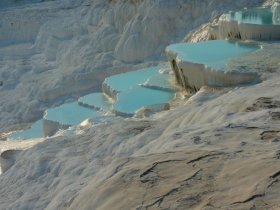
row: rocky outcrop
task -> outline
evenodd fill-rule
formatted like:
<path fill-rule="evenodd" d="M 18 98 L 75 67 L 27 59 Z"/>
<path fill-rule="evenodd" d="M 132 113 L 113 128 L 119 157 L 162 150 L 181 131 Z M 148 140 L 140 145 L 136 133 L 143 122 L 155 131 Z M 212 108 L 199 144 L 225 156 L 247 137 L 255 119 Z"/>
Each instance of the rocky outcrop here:
<path fill-rule="evenodd" d="M 3 152 L 2 152 L 0 156 L 0 164 L 1 172 L 3 173 L 5 172 L 15 163 L 17 154 L 22 150 L 7 150 Z"/>
<path fill-rule="evenodd" d="M 66 129 L 70 127 L 70 125 L 63 125 L 58 122 L 46 119 L 43 119 L 43 133 L 44 137 L 48 137 L 53 135 L 60 129 Z"/>

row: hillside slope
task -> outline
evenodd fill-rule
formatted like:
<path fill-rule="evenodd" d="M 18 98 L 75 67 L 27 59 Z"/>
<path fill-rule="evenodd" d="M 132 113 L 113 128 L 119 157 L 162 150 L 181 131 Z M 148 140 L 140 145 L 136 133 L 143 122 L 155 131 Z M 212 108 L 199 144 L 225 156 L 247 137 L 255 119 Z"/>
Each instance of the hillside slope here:
<path fill-rule="evenodd" d="M 63 132 L 56 136 L 43 141 L 11 142 L 0 142 L 0 150 L 15 149 L 32 147 L 22 151 L 15 151 L 11 156 L 12 166 L 0 176 L 0 210 L 23 209 L 146 209 L 279 209 L 280 142 L 280 82 L 280 68 L 278 59 L 267 60 L 255 69 L 262 69 L 262 83 L 241 87 L 216 89 L 203 87 L 188 100 L 169 110 L 144 119 L 129 118 L 95 125 L 88 125 Z M 61 1 L 57 0 L 0 10 L 0 25 L 6 27 L 5 33 L 0 27 L 0 75 L 4 82 L 0 92 L 1 107 L 0 120 L 0 127 L 2 131 L 15 127 L 15 123 L 30 121 L 38 117 L 45 107 L 61 103 L 99 86 L 106 75 L 129 70 L 165 60 L 163 52 L 167 44 L 182 40 L 189 31 L 210 20 L 217 15 L 230 9 L 261 5 L 265 1 L 193 0 L 178 0 L 106 1 L 102 0 L 90 1 Z M 274 43 L 275 49 L 269 53 L 277 57 L 280 50 L 280 43 Z M 273 57 L 268 54 L 262 57 Z"/>
<path fill-rule="evenodd" d="M 280 166 L 279 157 L 280 147 L 279 143 L 280 133 L 279 128 L 280 118 L 279 71 L 264 82 L 250 87 L 237 88 L 233 90 L 214 90 L 203 88 L 187 102 L 173 110 L 156 115 L 153 119 L 140 120 L 130 119 L 84 128 L 77 133 L 69 132 L 61 137 L 54 137 L 32 148 L 17 154 L 15 164 L 0 177 L 0 209 L 184 209 L 276 209 L 280 208 L 279 197 L 279 174 Z"/>
<path fill-rule="evenodd" d="M 54 1 L 45 1 L 33 4 L 26 1 L 22 5 L 7 8 L 3 6 L 0 12 L 0 80 L 4 82 L 0 90 L 0 102 L 1 106 L 0 121 L 0 132 L 11 130 L 22 126 L 22 122 L 31 122 L 42 117 L 42 112 L 48 107 L 59 104 L 66 100 L 74 100 L 79 96 L 100 87 L 101 83 L 106 76 L 129 70 L 133 70 L 166 60 L 164 50 L 167 45 L 182 40 L 189 31 L 226 11 L 241 8 L 261 5 L 265 0 L 238 1 L 222 0 L 207 0 L 202 2 L 198 0 L 177 0 L 171 1 L 167 0 L 151 1 L 146 0 L 138 1 L 80 0 L 76 1 L 70 0 L 58 0 Z"/>

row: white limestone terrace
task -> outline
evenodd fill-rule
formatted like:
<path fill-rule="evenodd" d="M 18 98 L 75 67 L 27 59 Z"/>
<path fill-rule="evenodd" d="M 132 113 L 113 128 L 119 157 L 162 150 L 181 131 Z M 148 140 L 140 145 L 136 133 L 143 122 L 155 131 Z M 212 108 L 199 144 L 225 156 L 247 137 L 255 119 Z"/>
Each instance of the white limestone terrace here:
<path fill-rule="evenodd" d="M 80 133 L 51 138 L 27 150 L 4 155 L 12 164 L 0 178 L 0 209 L 74 209 L 171 209 L 207 209 L 211 208 L 226 209 L 277 209 L 279 205 L 279 101 L 279 49 L 276 55 L 276 71 L 271 73 L 271 65 L 264 65 L 268 78 L 259 84 L 220 91 L 210 88 L 202 88 L 185 104 L 173 110 L 160 114 L 155 118 L 142 120 L 128 119 L 104 125 L 92 126 L 80 131 Z M 94 39 L 93 33 L 86 39 L 79 39 L 80 34 L 75 34 L 73 39 L 63 40 L 52 37 L 49 42 L 51 47 L 58 46 L 58 42 L 69 50 L 67 54 L 70 64 L 59 59 L 53 61 L 40 59 L 46 55 L 35 55 L 35 63 L 22 60 L 15 62 L 11 58 L 4 75 L 13 74 L 13 79 L 26 74 L 24 78 L 17 79 L 18 87 L 14 88 L 14 83 L 9 79 L 11 91 L 1 95 L 1 129 L 14 122 L 26 120 L 25 115 L 29 116 L 30 110 L 43 109 L 42 102 L 35 100 L 40 88 L 49 92 L 48 97 L 58 97 L 62 104 L 61 96 L 66 96 L 72 91 L 82 91 L 73 86 L 85 84 L 78 75 L 89 71 L 85 66 L 94 66 L 98 60 L 91 57 L 97 57 L 107 64 L 110 56 L 106 53 L 98 51 L 98 56 L 91 51 L 94 46 L 103 43 L 98 40 L 84 51 L 84 47 L 88 45 L 88 41 Z M 191 1 L 180 1 L 192 6 L 183 7 L 180 14 L 177 8 L 178 22 L 185 14 L 191 21 L 182 21 L 188 31 L 222 11 L 235 8 L 241 8 L 247 5 L 256 5 L 261 2 L 252 0 L 220 1 L 215 0 Z M 15 149 L 20 146 L 26 149 L 26 142 L 14 144 L 10 141 L 0 142 L 1 150 Z M 100 6 L 90 14 L 104 14 L 106 20 L 108 8 L 100 2 Z M 62 50 L 46 49 L 43 44 L 40 52 L 46 51 L 51 58 L 55 57 L 53 52 L 66 52 Z M 38 73 L 41 77 L 33 75 L 28 69 L 38 63 Z M 95 67 L 93 73 L 97 78 L 94 82 L 89 79 L 88 85 L 100 81 L 102 76 L 97 76 Z M 164 11 L 159 7 L 160 20 L 166 22 Z M 174 31 L 178 25 L 173 24 L 171 17 L 167 25 Z M 134 14 L 139 15 L 135 9 L 140 1 L 133 1 Z M 51 83 L 60 84 L 66 78 L 70 80 L 55 88 Z M 165 1 L 146 1 L 142 2 L 159 4 Z M 175 37 L 165 30 L 169 41 Z M 60 67 L 54 70 L 52 68 L 56 62 L 60 63 Z M 70 19 L 65 18 L 65 22 L 56 20 L 61 26 Z M 62 16 L 71 8 L 59 11 Z M 82 65 L 73 71 L 75 62 Z M 72 15 L 79 20 L 77 9 Z M 30 93 L 30 98 L 24 98 L 24 93 Z M 134 30 L 126 33 L 135 36 Z M 125 30 L 129 29 L 134 23 L 130 23 Z M 100 21 L 97 28 L 106 22 Z M 86 54 L 92 63 L 87 63 Z M 73 75 L 78 76 L 73 80 L 69 79 Z M 109 71 L 104 64 L 102 70 Z M 159 37 L 159 44 L 167 45 L 161 41 Z M 16 121 L 9 120 L 12 115 Z M 144 6 L 143 11 L 150 7 Z M 180 2 L 169 0 L 165 2 Z M 148 14 L 154 14 L 150 9 Z M 50 23 L 44 30 L 50 28 Z M 119 1 L 110 1 L 117 4 Z M 81 25 L 86 23 L 81 20 Z M 117 58 L 113 63 L 118 63 Z M 55 106 L 50 102 L 49 106 Z M 136 19 L 131 17 L 132 22 Z M 26 82 L 27 77 L 31 78 Z"/>
<path fill-rule="evenodd" d="M 171 73 L 170 75 L 171 70 L 166 66 L 160 66 L 147 68 L 132 72 L 124 73 L 110 77 L 105 80 L 112 92 L 107 93 L 92 93 L 79 98 L 77 102 L 68 103 L 52 108 L 46 110 L 43 119 L 38 121 L 27 130 L 16 132 L 8 136 L 8 139 L 25 139 L 40 138 L 54 135 L 59 130 L 64 129 L 81 124 L 84 120 L 89 119 L 96 123 L 102 121 L 106 121 L 106 117 L 118 115 L 119 116 L 131 117 L 141 110 L 143 115 L 169 109 L 169 102 L 174 98 L 175 90 L 174 86 L 171 83 L 174 77 Z M 108 97 L 108 95 L 113 95 L 114 92 L 117 92 L 115 99 Z"/>
<path fill-rule="evenodd" d="M 268 0 L 253 0 L 249 1 L 239 0 L 234 1 L 228 0 L 186 0 L 135 1 L 83 0 L 61 0 L 49 1 L 29 0 L 19 1 L 7 0 L 0 2 L 0 81 L 4 83 L 0 88 L 0 102 L 1 106 L 0 119 L 0 132 L 5 132 L 26 127 L 42 117 L 45 109 L 73 101 L 93 89 L 100 88 L 102 82 L 107 76 L 119 73 L 142 68 L 157 64 L 164 59 L 164 50 L 167 45 L 181 41 L 192 30 L 230 9 L 235 10 L 263 5 Z"/>
<path fill-rule="evenodd" d="M 217 40 L 213 41 L 209 41 L 197 43 L 182 43 L 170 45 L 166 49 L 167 56 L 174 72 L 178 83 L 187 89 L 196 91 L 204 85 L 217 87 L 224 86 L 224 87 L 252 82 L 256 82 L 259 78 L 258 73 L 253 71 L 253 69 L 245 71 L 238 69 L 230 69 L 227 65 L 231 59 L 237 58 L 256 51 L 260 50 L 261 46 L 256 44 L 222 40 Z"/>
<path fill-rule="evenodd" d="M 39 139 L 54 135 L 58 130 L 62 129 L 66 129 L 72 126 L 76 126 L 80 124 L 87 119 L 96 119 L 102 116 L 101 114 L 94 110 L 83 106 L 79 106 L 77 102 L 73 102 L 75 103 L 70 103 L 64 104 L 60 106 L 46 110 L 43 118 L 37 121 L 29 128 L 25 130 L 19 131 L 14 132 L 7 136 L 8 140 L 12 140 L 12 141 L 16 140 Z"/>
<path fill-rule="evenodd" d="M 174 84 L 172 87 L 172 81 L 173 75 L 167 74 L 162 74 L 167 71 L 167 73 L 170 66 L 164 65 L 152 67 L 142 69 L 135 71 L 112 76 L 105 79 L 102 86 L 104 93 L 115 100 L 115 102 L 113 105 L 113 112 L 117 115 L 128 117 L 132 117 L 140 111 L 145 115 L 146 112 L 154 112 L 169 109 L 169 102 L 174 98 L 175 90 Z"/>
<path fill-rule="evenodd" d="M 108 82 L 112 82 L 115 78 L 116 85 L 118 86 L 110 87 L 108 92 L 107 86 L 104 81 L 104 88 L 107 92 L 105 93 L 92 93 L 82 97 L 78 101 L 79 105 L 96 109 L 100 111 L 104 114 L 109 115 L 113 112 L 117 115 L 129 117 L 133 116 L 139 109 L 149 109 L 153 112 L 164 110 L 169 107 L 168 102 L 174 98 L 175 86 L 174 76 L 168 73 L 171 71 L 169 69 L 167 73 L 157 73 L 152 76 L 146 73 L 156 73 L 152 70 L 155 68 L 149 68 L 149 70 L 145 69 L 113 76 L 104 80 Z M 108 95 L 114 95 L 114 98 L 108 97 Z M 133 81 L 132 78 L 137 80 Z M 116 91 L 117 93 L 115 96 Z"/>
<path fill-rule="evenodd" d="M 81 97 L 78 101 L 80 105 L 93 108 L 108 114 L 111 112 L 119 116 L 127 117 L 131 117 L 140 112 L 144 115 L 148 113 L 152 113 L 169 109 L 169 103 L 173 98 L 174 100 L 175 90 L 173 79 L 174 77 L 171 73 L 170 66 L 166 65 L 161 65 L 159 66 L 146 68 L 131 72 L 114 75 L 105 79 L 103 83 L 103 93 L 94 93 Z"/>
<path fill-rule="evenodd" d="M 217 24 L 211 26 L 211 37 L 218 39 L 223 39 L 227 38 L 231 39 L 252 40 L 263 40 L 261 41 L 270 40 L 280 40 L 280 3 L 276 3 L 271 7 L 263 7 L 247 9 L 244 9 L 240 11 L 233 11 L 228 13 L 221 16 Z"/>

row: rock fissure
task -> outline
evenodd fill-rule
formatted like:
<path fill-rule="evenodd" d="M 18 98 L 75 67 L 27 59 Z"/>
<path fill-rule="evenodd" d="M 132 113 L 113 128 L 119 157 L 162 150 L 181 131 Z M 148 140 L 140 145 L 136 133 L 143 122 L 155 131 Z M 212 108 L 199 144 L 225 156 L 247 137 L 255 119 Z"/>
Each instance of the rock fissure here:
<path fill-rule="evenodd" d="M 194 159 L 188 161 L 187 164 L 189 164 L 197 162 L 204 159 L 216 156 L 218 156 L 226 154 L 227 153 L 221 152 L 217 152 L 219 153 L 211 153 L 206 155 L 200 156 Z"/>
<path fill-rule="evenodd" d="M 265 193 L 261 193 L 259 194 L 255 194 L 253 195 L 247 199 L 243 201 L 238 201 L 230 204 L 232 205 L 239 204 L 243 204 L 251 201 L 258 198 L 266 196 L 265 195 Z"/>

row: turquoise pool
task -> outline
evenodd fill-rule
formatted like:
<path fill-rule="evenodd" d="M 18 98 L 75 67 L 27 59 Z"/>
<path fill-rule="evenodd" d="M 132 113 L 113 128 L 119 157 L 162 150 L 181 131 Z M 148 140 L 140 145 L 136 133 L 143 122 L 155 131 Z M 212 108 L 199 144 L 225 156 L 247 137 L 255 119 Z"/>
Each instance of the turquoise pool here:
<path fill-rule="evenodd" d="M 163 110 L 168 102 L 173 99 L 175 93 L 170 82 L 174 75 L 162 74 L 158 70 L 166 70 L 168 66 L 159 66 L 157 67 L 152 67 L 109 77 L 105 80 L 110 86 L 118 91 L 115 104 L 111 101 L 102 93 L 94 93 L 81 97 L 77 102 L 64 104 L 63 105 L 46 110 L 43 120 L 41 120 L 33 124 L 31 128 L 25 131 L 18 132 L 10 136 L 11 139 L 26 139 L 43 137 L 44 133 L 43 122 L 44 119 L 56 122 L 62 125 L 72 126 L 79 124 L 88 118 L 92 119 L 96 122 L 105 122 L 119 119 L 114 116 L 105 116 L 104 112 L 108 112 L 113 109 L 122 116 L 133 116 L 138 109 L 145 108 L 149 108 L 153 111 L 158 111 Z"/>
<path fill-rule="evenodd" d="M 117 101 L 115 105 L 113 106 L 116 111 L 125 115 L 131 116 L 135 114 L 135 112 L 142 108 L 152 108 L 150 107 L 157 109 L 157 105 L 158 106 L 160 110 L 162 106 L 167 103 L 173 99 L 175 94 L 174 92 L 157 90 L 158 89 L 153 89 L 142 87 L 136 87 L 123 92 L 122 92 L 117 95 Z"/>
<path fill-rule="evenodd" d="M 30 127 L 32 128 L 23 131 L 19 131 L 15 133 L 10 135 L 8 138 L 13 139 L 27 139 L 38 138 L 42 138 L 44 136 L 43 131 L 43 120 L 40 120 L 36 122 Z"/>
<path fill-rule="evenodd" d="M 240 11 L 236 12 L 232 12 L 226 15 L 226 18 L 229 20 L 239 21 L 239 22 L 251 24 L 266 25 L 280 25 L 280 21 L 278 19 L 278 21 L 273 18 L 273 13 L 271 9 L 269 8 L 255 8 L 251 9 L 247 9 Z"/>
<path fill-rule="evenodd" d="M 233 58 L 236 58 L 257 50 L 260 49 L 260 46 L 252 44 L 245 43 L 232 41 L 222 40 L 213 40 L 215 41 L 210 41 L 195 43 L 184 43 L 174 44 L 167 47 L 167 51 L 172 51 L 177 53 L 178 57 L 182 60 L 198 64 L 204 64 L 217 70 L 223 70 L 229 60 Z"/>
<path fill-rule="evenodd" d="M 151 88 L 156 89 L 168 91 L 174 91 L 174 86 L 172 84 L 174 77 L 174 75 L 164 74 L 160 74 L 152 76 L 145 81 L 142 86 Z"/>
<path fill-rule="evenodd" d="M 45 119 L 57 122 L 64 125 L 77 125 L 81 123 L 83 121 L 88 118 L 93 118 L 102 116 L 101 115 L 101 114 L 95 110 L 81 106 L 77 103 L 79 102 L 75 102 L 73 103 L 63 104 L 63 105 L 53 108 L 47 110 L 44 117 Z"/>
<path fill-rule="evenodd" d="M 91 93 L 93 94 L 89 94 L 80 98 L 79 99 L 79 103 L 82 105 L 91 107 L 102 111 L 106 112 L 110 111 L 112 105 L 104 95 L 103 93 Z"/>
<path fill-rule="evenodd" d="M 116 91 L 119 92 L 127 90 L 138 85 L 139 85 L 143 84 L 146 80 L 152 76 L 157 75 L 159 74 L 159 70 L 163 68 L 166 68 L 166 66 L 160 66 L 158 67 L 151 67 L 142 69 L 135 71 L 125 73 L 112 76 L 105 79 L 104 83 L 105 83 Z"/>

